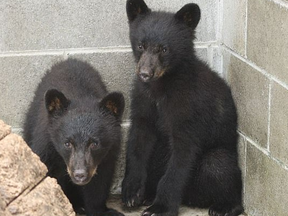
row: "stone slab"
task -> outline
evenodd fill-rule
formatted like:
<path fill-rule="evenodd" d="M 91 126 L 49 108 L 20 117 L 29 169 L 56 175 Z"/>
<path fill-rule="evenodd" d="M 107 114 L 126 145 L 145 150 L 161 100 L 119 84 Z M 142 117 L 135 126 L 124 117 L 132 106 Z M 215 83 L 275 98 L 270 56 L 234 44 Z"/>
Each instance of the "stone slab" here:
<path fill-rule="evenodd" d="M 58 185 L 56 179 L 47 177 L 38 185 L 31 191 L 28 193 L 19 197 L 14 201 L 9 204 L 6 211 L 8 211 L 11 215 L 16 216 L 52 216 L 50 215 L 57 216 L 74 216 L 76 215 L 67 197 L 66 197 L 61 189 L 60 185 Z"/>
<path fill-rule="evenodd" d="M 40 182 L 45 176 L 47 172 L 47 168 L 44 164 L 40 162 L 39 157 L 35 154 L 34 154 L 21 137 L 15 134 L 10 134 L 0 141 L 0 183 L 0 199 L 4 201 L 5 205 L 6 205 L 21 194 L 30 189 Z"/>

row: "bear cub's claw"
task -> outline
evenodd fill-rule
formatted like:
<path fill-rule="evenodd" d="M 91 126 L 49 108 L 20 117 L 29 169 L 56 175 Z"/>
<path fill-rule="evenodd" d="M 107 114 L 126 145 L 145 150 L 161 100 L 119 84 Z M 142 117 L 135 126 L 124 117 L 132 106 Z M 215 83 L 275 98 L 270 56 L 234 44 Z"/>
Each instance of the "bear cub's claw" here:
<path fill-rule="evenodd" d="M 122 202 L 128 207 L 135 207 L 139 206 L 143 204 L 144 196 L 144 185 L 142 182 L 141 178 L 131 178 L 127 177 L 129 178 L 125 178 L 122 185 Z"/>
<path fill-rule="evenodd" d="M 154 204 L 152 205 L 145 210 L 144 211 L 142 214 L 142 216 L 178 216 L 177 211 L 173 211 L 169 210 L 169 208 L 163 205 L 159 204 Z"/>

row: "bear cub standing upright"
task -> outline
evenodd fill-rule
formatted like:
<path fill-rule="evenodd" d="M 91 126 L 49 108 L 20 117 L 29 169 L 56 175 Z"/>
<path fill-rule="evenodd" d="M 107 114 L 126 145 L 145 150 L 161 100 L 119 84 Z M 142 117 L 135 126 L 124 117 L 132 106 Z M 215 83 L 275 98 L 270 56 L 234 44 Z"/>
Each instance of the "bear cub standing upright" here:
<path fill-rule="evenodd" d="M 192 3 L 184 6 L 175 14 L 166 12 L 154 12 L 149 9 L 143 0 L 128 0 L 126 6 L 130 30 L 130 39 L 137 66 L 136 72 L 137 74 L 132 91 L 131 114 L 131 126 L 127 143 L 126 171 L 122 186 L 122 200 L 128 207 L 146 204 L 151 204 L 143 213 L 144 216 L 174 216 L 178 214 L 179 205 L 183 203 L 194 207 L 209 208 L 209 216 L 235 216 L 243 213 L 242 200 L 242 187 L 241 172 L 238 165 L 237 143 L 238 139 L 237 128 L 237 113 L 230 89 L 223 79 L 222 79 L 205 64 L 196 57 L 193 45 L 194 31 L 200 19 L 200 9 L 197 5 Z"/>
<path fill-rule="evenodd" d="M 70 59 L 56 64 L 48 71 L 37 88 L 34 99 L 31 104 L 26 117 L 26 121 L 24 127 L 24 138 L 33 151 L 40 156 L 41 161 L 46 164 L 48 171 L 48 175 L 57 179 L 64 192 L 72 204 L 75 211 L 79 213 L 86 213 L 87 216 L 100 216 L 104 215 L 113 216 L 124 216 L 115 210 L 106 208 L 106 200 L 108 196 L 121 141 L 121 119 L 124 108 L 124 99 L 122 94 L 117 92 L 108 93 L 97 71 L 92 68 L 89 64 L 75 59 Z"/>

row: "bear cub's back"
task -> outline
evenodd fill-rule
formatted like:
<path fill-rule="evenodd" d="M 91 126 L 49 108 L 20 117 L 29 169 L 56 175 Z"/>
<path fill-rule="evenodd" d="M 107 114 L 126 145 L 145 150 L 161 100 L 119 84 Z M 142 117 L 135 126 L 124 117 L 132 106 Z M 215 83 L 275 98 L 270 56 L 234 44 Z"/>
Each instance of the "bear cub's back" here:
<path fill-rule="evenodd" d="M 51 70 L 46 73 L 42 80 L 42 85 L 39 86 L 39 91 L 35 91 L 43 95 L 48 89 L 57 89 L 62 91 L 67 97 L 74 98 L 81 98 L 86 97 L 90 95 L 96 97 L 100 99 L 107 94 L 107 90 L 103 83 L 101 78 L 98 72 L 88 64 L 84 62 L 74 59 L 69 59 L 54 65 Z"/>

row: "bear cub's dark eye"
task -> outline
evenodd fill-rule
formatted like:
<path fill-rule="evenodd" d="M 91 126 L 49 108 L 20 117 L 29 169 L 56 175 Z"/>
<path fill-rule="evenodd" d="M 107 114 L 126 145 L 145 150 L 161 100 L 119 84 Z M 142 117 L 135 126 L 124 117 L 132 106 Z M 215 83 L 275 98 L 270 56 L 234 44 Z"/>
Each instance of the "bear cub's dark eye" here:
<path fill-rule="evenodd" d="M 69 142 L 65 142 L 67 143 L 64 143 L 65 148 L 69 149 L 72 148 L 72 144 Z"/>
<path fill-rule="evenodd" d="M 93 151 L 94 150 L 98 149 L 99 145 L 99 142 L 98 141 L 93 141 L 90 145 L 90 147 Z"/>
<path fill-rule="evenodd" d="M 140 44 L 139 46 L 138 44 L 138 49 L 141 50 L 144 48 L 142 44 Z"/>
<path fill-rule="evenodd" d="M 167 48 L 165 47 L 163 47 L 162 50 L 163 53 L 166 53 L 167 52 Z"/>

